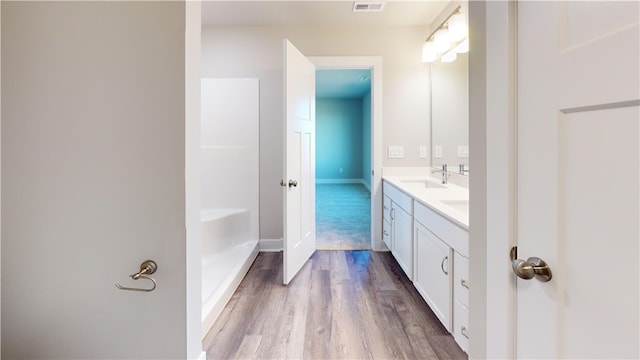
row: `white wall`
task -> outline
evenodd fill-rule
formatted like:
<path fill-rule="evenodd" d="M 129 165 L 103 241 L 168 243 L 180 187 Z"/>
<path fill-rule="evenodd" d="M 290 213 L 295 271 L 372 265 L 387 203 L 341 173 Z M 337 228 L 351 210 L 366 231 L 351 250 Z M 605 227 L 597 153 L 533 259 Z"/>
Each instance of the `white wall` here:
<path fill-rule="evenodd" d="M 193 324 L 188 324 L 195 309 L 188 306 L 194 299 L 187 291 L 187 262 L 190 256 L 185 234 L 185 110 L 192 107 L 185 104 L 185 2 L 2 2 L 2 177 L 2 358 L 182 358 L 199 356 L 200 344 L 186 339 L 193 326 L 199 341 L 200 313 Z M 149 293 L 128 292 L 116 289 L 115 281 L 133 286 L 127 278 L 146 257 L 158 261 L 157 289 Z"/>
<path fill-rule="evenodd" d="M 256 77 L 260 79 L 260 112 L 261 116 L 260 143 L 260 203 L 261 215 L 260 232 L 261 238 L 272 239 L 282 237 L 282 197 L 279 182 L 283 173 L 283 136 L 282 39 L 287 38 L 306 56 L 383 56 L 383 145 L 385 149 L 390 145 L 403 145 L 405 149 L 405 159 L 388 159 L 384 157 L 383 166 L 429 166 L 430 160 L 418 158 L 420 145 L 430 146 L 429 76 L 426 65 L 421 62 L 421 49 L 428 30 L 423 27 L 204 27 L 202 35 L 202 77 Z"/>
<path fill-rule="evenodd" d="M 371 191 L 372 183 L 371 171 L 372 167 L 372 159 L 373 153 L 371 150 L 372 139 L 373 135 L 372 130 L 372 111 L 371 104 L 372 100 L 371 91 L 369 91 L 362 99 L 363 125 L 363 150 L 362 177 L 366 187 Z"/>
<path fill-rule="evenodd" d="M 194 359 L 202 356 L 201 327 L 202 305 L 201 294 L 202 290 L 201 243 L 202 232 L 200 211 L 201 207 L 200 158 L 200 118 L 201 112 L 200 101 L 201 23 L 201 3 L 197 1 L 186 1 L 185 62 L 185 111 L 186 115 L 185 128 L 185 178 L 186 206 L 185 210 L 186 222 L 186 291 L 187 299 L 186 324 L 187 358 Z"/>
<path fill-rule="evenodd" d="M 469 322 L 471 335 L 469 355 L 470 359 L 503 359 L 514 358 L 515 353 L 514 336 L 514 299 L 515 279 L 509 265 L 508 252 L 514 241 L 514 224 L 515 134 L 514 120 L 515 116 L 515 42 L 514 3 L 494 1 L 472 1 L 469 6 L 470 20 L 469 84 L 470 90 L 470 159 L 473 169 L 470 178 L 470 261 L 469 265 L 470 281 L 474 285 L 470 290 Z"/>
<path fill-rule="evenodd" d="M 2 176 L 1 165 L 0 168 L 0 278 L 1 280 L 2 268 L 2 261 L 1 263 L 2 255 L 2 218 L 2 202 L 1 198 L 2 190 L 2 181 L 1 183 Z M 1 86 L 0 87 L 0 158 L 1 160 L 2 148 L 2 130 L 2 100 L 1 102 L 2 97 Z M 0 312 L 0 350 L 2 347 L 1 337 L 2 321 L 1 311 Z M 2 7 L 0 3 L 0 30 L 2 27 L 2 10 L 1 12 Z M 0 310 L 2 307 L 2 301 L 1 303 L 2 295 L 2 288 L 0 285 Z M 1 45 L 0 48 L 0 69 L 2 69 L 2 58 Z M 1 70 L 0 72 L 0 85 L 2 82 Z M 1 349 L 0 351 L 0 358 L 1 356 Z"/>

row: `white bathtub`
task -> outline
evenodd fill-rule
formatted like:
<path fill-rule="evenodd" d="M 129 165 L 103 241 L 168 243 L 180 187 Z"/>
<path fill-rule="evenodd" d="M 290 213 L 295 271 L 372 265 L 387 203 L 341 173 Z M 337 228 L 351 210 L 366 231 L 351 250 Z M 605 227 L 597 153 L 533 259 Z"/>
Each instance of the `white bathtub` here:
<path fill-rule="evenodd" d="M 202 229 L 202 336 L 205 336 L 234 292 L 258 254 L 257 239 L 252 238 L 250 228 L 251 215 L 248 209 L 208 209 L 201 212 Z"/>

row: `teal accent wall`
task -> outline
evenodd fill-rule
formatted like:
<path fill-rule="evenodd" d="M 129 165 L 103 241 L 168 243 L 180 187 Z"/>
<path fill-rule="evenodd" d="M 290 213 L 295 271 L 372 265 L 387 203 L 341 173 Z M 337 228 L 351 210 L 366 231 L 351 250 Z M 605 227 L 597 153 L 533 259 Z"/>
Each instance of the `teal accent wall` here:
<path fill-rule="evenodd" d="M 363 130 L 363 99 L 317 98 L 316 103 L 316 179 L 320 180 L 327 179 L 363 179 Z M 370 161 L 370 154 L 367 160 Z"/>
<path fill-rule="evenodd" d="M 371 90 L 362 98 L 362 119 L 363 123 L 362 130 L 362 152 L 363 156 L 362 161 L 362 178 L 366 183 L 368 188 L 371 189 L 371 172 L 372 168 L 371 163 L 372 156 L 371 151 L 371 140 L 372 136 L 371 127 Z"/>

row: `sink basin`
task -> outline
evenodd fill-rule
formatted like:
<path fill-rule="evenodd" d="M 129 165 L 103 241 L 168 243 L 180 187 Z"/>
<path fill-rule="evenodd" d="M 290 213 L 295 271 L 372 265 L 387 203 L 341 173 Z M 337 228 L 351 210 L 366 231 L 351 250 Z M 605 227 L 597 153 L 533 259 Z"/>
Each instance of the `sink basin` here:
<path fill-rule="evenodd" d="M 442 200 L 441 202 L 445 204 L 447 206 L 458 211 L 468 214 L 469 210 L 469 201 L 467 200 Z"/>
<path fill-rule="evenodd" d="M 448 187 L 444 184 L 439 183 L 434 181 L 426 180 L 401 180 L 401 182 L 412 184 L 415 184 L 421 187 L 428 188 L 434 188 L 432 189 L 438 188 L 443 189 L 441 188 L 446 188 Z"/>

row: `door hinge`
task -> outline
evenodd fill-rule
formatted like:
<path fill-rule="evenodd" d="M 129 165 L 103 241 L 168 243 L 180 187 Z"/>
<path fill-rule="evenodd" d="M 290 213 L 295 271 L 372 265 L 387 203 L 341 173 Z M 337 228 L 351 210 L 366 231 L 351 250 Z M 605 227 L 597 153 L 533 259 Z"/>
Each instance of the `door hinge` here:
<path fill-rule="evenodd" d="M 517 259 L 517 246 L 513 246 L 510 250 L 509 255 L 511 263 L 512 262 Z"/>

